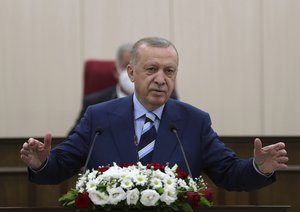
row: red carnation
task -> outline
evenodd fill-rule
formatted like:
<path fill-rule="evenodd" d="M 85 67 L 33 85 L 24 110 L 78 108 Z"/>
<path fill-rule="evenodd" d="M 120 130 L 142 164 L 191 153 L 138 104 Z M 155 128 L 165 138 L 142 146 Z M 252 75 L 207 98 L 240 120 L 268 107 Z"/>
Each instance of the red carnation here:
<path fill-rule="evenodd" d="M 75 205 L 79 208 L 88 208 L 92 206 L 92 202 L 89 197 L 87 192 L 80 193 L 80 191 L 75 199 Z"/>
<path fill-rule="evenodd" d="M 181 169 L 177 168 L 176 171 L 176 177 L 181 179 L 185 179 L 189 176 L 188 175 L 187 173 L 182 171 Z"/>
<path fill-rule="evenodd" d="M 206 188 L 208 189 L 202 189 L 198 191 L 210 202 L 214 201 L 213 200 L 213 193 L 211 188 Z"/>
<path fill-rule="evenodd" d="M 158 170 L 158 169 L 162 171 L 164 171 L 164 168 L 166 168 L 162 165 L 158 163 L 150 163 L 152 164 L 147 164 L 146 168 L 147 166 L 147 169 L 151 169 Z"/>
<path fill-rule="evenodd" d="M 105 166 L 103 167 L 99 167 L 97 170 L 97 171 L 102 173 L 106 171 L 110 168 L 109 166 Z"/>
<path fill-rule="evenodd" d="M 199 205 L 199 201 L 200 197 L 198 194 L 198 193 L 190 191 L 188 191 L 185 193 L 185 197 L 188 203 L 194 208 L 195 208 Z"/>

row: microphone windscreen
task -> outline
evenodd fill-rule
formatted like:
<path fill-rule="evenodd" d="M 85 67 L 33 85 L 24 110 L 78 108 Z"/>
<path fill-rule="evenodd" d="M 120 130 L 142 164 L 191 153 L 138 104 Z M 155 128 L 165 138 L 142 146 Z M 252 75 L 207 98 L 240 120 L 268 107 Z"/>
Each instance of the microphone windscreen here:
<path fill-rule="evenodd" d="M 103 132 L 103 129 L 99 127 L 97 128 L 96 128 L 95 132 L 99 134 L 100 136 Z"/>
<path fill-rule="evenodd" d="M 174 123 L 170 123 L 169 126 L 170 131 L 172 132 L 176 132 L 177 130 L 177 128 L 175 124 Z"/>

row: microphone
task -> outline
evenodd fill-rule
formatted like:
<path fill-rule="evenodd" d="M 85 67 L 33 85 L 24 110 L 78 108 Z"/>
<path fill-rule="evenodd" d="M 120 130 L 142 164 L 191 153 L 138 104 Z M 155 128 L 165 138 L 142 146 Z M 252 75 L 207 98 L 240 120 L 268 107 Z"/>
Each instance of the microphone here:
<path fill-rule="evenodd" d="M 186 166 L 190 177 L 193 178 L 192 175 L 189 164 L 187 160 L 185 152 L 180 139 L 178 135 L 178 131 L 177 133 L 178 130 L 175 124 L 174 123 L 170 123 L 169 126 L 170 131 L 175 134 L 175 135 L 180 146 L 181 150 L 184 160 Z"/>
<path fill-rule="evenodd" d="M 85 164 L 83 168 L 82 173 L 83 175 L 86 172 L 87 166 L 91 156 L 91 154 L 93 150 L 94 145 L 97 137 L 103 133 L 103 129 L 99 127 L 97 129 L 96 127 L 95 134 L 95 135 L 90 146 L 89 151 Z"/>

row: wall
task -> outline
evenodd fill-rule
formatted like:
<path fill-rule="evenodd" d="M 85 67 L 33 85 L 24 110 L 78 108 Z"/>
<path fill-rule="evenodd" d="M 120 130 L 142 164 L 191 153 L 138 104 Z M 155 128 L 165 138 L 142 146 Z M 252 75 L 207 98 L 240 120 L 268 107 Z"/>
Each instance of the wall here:
<path fill-rule="evenodd" d="M 209 112 L 213 121 L 213 127 L 222 135 L 300 135 L 300 100 L 297 96 L 300 86 L 299 58 L 300 46 L 298 39 L 300 35 L 299 15 L 300 2 L 296 0 L 283 1 L 279 0 L 189 0 L 185 1 L 175 0 L 164 1 L 156 0 L 149 1 L 131 0 L 47 0 L 43 1 L 33 0 L 1 0 L 0 6 L 0 137 L 18 137 L 41 136 L 49 130 L 56 136 L 64 136 L 72 125 L 80 109 L 82 93 L 82 69 L 84 60 L 92 58 L 103 59 L 113 59 L 117 47 L 124 42 L 133 42 L 144 36 L 163 36 L 174 42 L 180 54 L 180 64 L 177 82 L 179 98 Z"/>

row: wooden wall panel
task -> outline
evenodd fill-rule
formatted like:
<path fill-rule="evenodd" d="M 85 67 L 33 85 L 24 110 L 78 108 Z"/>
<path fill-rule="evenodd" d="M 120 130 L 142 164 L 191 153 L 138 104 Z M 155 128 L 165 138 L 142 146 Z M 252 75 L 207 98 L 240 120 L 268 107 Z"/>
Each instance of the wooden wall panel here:
<path fill-rule="evenodd" d="M 14 139 L 0 139 L 0 155 L 4 158 L 0 162 L 0 186 L 3 190 L 0 193 L 0 207 L 5 206 L 32 206 L 36 207 L 55 206 L 59 206 L 58 198 L 75 186 L 76 176 L 58 185 L 38 185 L 31 183 L 27 180 L 27 176 L 26 169 L 19 158 L 19 148 L 26 138 L 18 138 Z M 277 181 L 273 184 L 257 191 L 249 192 L 229 192 L 217 187 L 204 175 L 204 176 L 210 187 L 213 187 L 214 199 L 214 205 L 283 205 L 287 204 L 293 206 L 288 212 L 299 212 L 300 206 L 297 195 L 300 188 L 300 158 L 298 151 L 300 147 L 300 137 L 263 137 L 264 146 L 281 140 L 286 142 L 290 160 L 290 170 L 277 172 Z M 253 148 L 253 137 L 221 137 L 225 144 L 232 149 L 242 158 L 247 158 L 252 156 Z M 55 138 L 52 145 L 55 145 L 63 140 L 63 138 Z"/>

